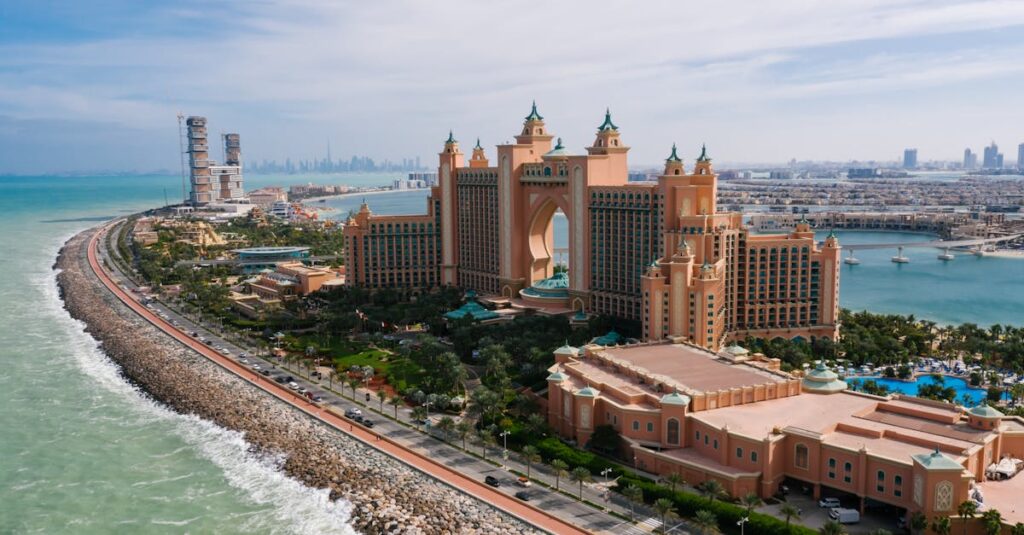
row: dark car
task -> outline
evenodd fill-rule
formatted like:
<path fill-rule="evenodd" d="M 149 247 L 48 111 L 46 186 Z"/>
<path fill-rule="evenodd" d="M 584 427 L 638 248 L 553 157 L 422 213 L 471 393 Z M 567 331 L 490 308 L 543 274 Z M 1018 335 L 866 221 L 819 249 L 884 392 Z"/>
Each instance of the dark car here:
<path fill-rule="evenodd" d="M 270 376 L 270 371 L 266 369 L 262 369 L 259 373 L 264 376 Z"/>
<path fill-rule="evenodd" d="M 287 378 L 283 376 L 278 376 L 274 378 L 274 381 L 278 383 L 283 384 L 287 382 Z"/>
<path fill-rule="evenodd" d="M 486 476 L 484 480 L 486 484 L 491 486 L 494 487 L 499 487 L 500 485 L 500 481 L 496 478 L 492 476 Z"/>
<path fill-rule="evenodd" d="M 532 498 L 530 498 L 530 494 L 526 491 L 519 491 L 515 493 L 515 497 L 523 501 L 528 501 Z"/>
<path fill-rule="evenodd" d="M 289 375 L 284 377 L 285 382 L 293 382 L 296 380 L 291 376 Z"/>
<path fill-rule="evenodd" d="M 373 421 L 367 418 L 362 418 L 362 423 L 365 427 L 369 428 L 373 428 L 375 424 L 374 423 Z"/>

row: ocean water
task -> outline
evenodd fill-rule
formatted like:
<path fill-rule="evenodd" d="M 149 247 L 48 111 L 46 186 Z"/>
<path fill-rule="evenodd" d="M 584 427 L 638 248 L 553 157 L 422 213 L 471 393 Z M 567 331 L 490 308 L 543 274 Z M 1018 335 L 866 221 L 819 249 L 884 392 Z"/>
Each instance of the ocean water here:
<path fill-rule="evenodd" d="M 193 417 L 179 415 L 150 400 L 125 382 L 98 346 L 61 307 L 51 267 L 61 244 L 74 233 L 117 215 L 163 203 L 163 189 L 181 188 L 176 177 L 0 177 L 0 248 L 3 252 L 0 281 L 0 520 L 0 533 L 140 534 L 147 533 L 350 533 L 347 503 L 328 501 L 326 491 L 310 490 L 276 470 L 280 459 L 259 457 L 249 452 L 241 435 Z"/>

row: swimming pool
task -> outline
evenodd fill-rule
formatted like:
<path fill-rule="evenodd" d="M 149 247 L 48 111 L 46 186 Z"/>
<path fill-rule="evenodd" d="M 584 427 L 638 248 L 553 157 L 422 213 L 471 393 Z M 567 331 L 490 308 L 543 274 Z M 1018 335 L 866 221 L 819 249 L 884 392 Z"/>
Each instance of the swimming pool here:
<path fill-rule="evenodd" d="M 866 380 L 874 380 L 880 385 L 887 387 L 892 392 L 916 396 L 920 385 L 936 384 L 937 380 L 932 374 L 917 376 L 916 380 L 911 382 L 881 377 L 859 377 L 845 379 L 850 384 L 860 383 Z M 955 401 L 962 404 L 965 395 L 969 396 L 971 401 L 967 406 L 974 406 L 986 399 L 987 392 L 984 388 L 971 387 L 966 380 L 957 377 L 943 376 L 944 387 L 953 387 L 957 393 Z"/>

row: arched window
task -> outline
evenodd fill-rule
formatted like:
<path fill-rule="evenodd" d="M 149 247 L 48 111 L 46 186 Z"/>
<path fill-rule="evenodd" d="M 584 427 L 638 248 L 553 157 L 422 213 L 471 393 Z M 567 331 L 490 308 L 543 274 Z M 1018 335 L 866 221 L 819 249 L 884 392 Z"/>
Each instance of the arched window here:
<path fill-rule="evenodd" d="M 545 167 L 544 170 L 544 176 L 550 176 L 552 175 L 552 171 L 550 167 Z"/>
<path fill-rule="evenodd" d="M 675 169 L 677 170 L 674 170 L 674 174 L 677 175 L 681 174 L 679 169 Z"/>
<path fill-rule="evenodd" d="M 882 470 L 878 470 L 877 475 L 876 490 L 880 493 L 885 493 L 885 472 Z"/>
<path fill-rule="evenodd" d="M 903 480 L 901 475 L 894 475 L 894 484 L 893 495 L 896 497 L 902 497 L 902 484 Z"/>
<path fill-rule="evenodd" d="M 618 140 L 613 140 L 612 143 L 614 146 L 618 146 Z"/>
<path fill-rule="evenodd" d="M 807 469 L 808 467 L 809 451 L 806 445 L 802 444 L 795 445 L 794 464 L 797 468 Z"/>
<path fill-rule="evenodd" d="M 849 461 L 844 464 L 844 482 L 848 483 L 852 483 L 852 465 Z"/>
<path fill-rule="evenodd" d="M 680 423 L 678 419 L 672 418 L 667 421 L 666 442 L 669 444 L 678 445 L 680 436 Z"/>

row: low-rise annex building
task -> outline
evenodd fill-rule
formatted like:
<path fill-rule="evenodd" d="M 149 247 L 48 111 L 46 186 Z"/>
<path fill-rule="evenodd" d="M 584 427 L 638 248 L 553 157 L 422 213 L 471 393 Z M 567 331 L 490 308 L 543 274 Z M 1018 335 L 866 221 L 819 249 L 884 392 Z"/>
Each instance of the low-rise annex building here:
<path fill-rule="evenodd" d="M 717 354 L 691 344 L 656 343 L 614 347 L 589 345 L 579 349 L 565 346 L 555 351 L 556 364 L 549 369 L 547 409 L 548 423 L 564 438 L 585 446 L 597 426 L 610 425 L 626 440 L 625 456 L 639 469 L 664 476 L 676 472 L 693 486 L 713 478 L 735 497 L 753 492 L 764 498 L 776 494 L 784 484 L 802 485 L 813 489 L 813 496 L 845 494 L 859 497 L 862 509 L 867 500 L 893 505 L 909 513 L 955 514 L 956 505 L 972 497 L 975 485 L 986 480 L 986 468 L 1004 458 L 1024 458 L 1024 420 L 1007 418 L 988 406 L 968 410 L 949 404 L 905 396 L 880 397 L 846 390 L 846 384 L 822 364 L 801 378 L 779 370 L 778 363 L 733 346 Z"/>

